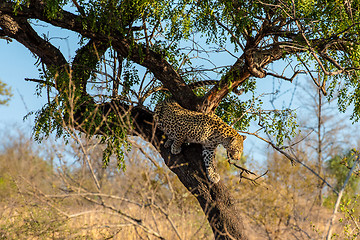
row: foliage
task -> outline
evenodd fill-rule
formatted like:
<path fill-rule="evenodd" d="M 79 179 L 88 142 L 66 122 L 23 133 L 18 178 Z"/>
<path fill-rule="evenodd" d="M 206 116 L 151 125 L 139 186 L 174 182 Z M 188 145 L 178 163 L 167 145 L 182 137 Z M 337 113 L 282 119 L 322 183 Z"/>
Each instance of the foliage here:
<path fill-rule="evenodd" d="M 250 124 L 255 122 L 264 129 L 265 132 L 275 139 L 275 141 L 278 146 L 282 146 L 286 139 L 290 140 L 297 132 L 297 128 L 298 126 L 295 111 L 290 109 L 276 110 L 263 110 L 263 103 L 262 99 L 257 98 L 254 96 L 250 99 L 246 101 L 240 101 L 235 97 L 230 96 L 224 99 L 217 109 L 216 114 L 222 118 L 226 122 L 234 126 L 235 129 L 242 131 L 248 131 Z"/>
<path fill-rule="evenodd" d="M 0 81 L 0 96 L 5 99 L 1 99 L 0 101 L 0 105 L 2 105 L 7 104 L 10 99 L 11 98 L 13 94 L 11 92 L 11 88 L 9 88 L 8 89 L 7 84 L 6 84 Z"/>
<path fill-rule="evenodd" d="M 353 166 L 355 159 L 353 151 L 350 150 L 342 154 L 336 155 L 326 162 L 326 169 L 331 177 L 335 180 L 334 188 L 338 191 L 342 187 L 347 176 L 350 168 Z M 351 198 L 357 193 L 360 181 L 359 177 L 355 175 L 352 175 L 348 183 L 344 195 L 345 202 L 346 201 Z"/>
<path fill-rule="evenodd" d="M 358 194 L 344 201 L 343 202 L 340 206 L 340 210 L 344 213 L 344 217 L 339 219 L 339 222 L 345 223 L 344 230 L 345 235 L 347 240 L 348 239 L 354 240 L 357 239 L 360 235 L 360 220 L 359 215 L 360 217 L 360 211 L 358 202 L 360 195 Z"/>

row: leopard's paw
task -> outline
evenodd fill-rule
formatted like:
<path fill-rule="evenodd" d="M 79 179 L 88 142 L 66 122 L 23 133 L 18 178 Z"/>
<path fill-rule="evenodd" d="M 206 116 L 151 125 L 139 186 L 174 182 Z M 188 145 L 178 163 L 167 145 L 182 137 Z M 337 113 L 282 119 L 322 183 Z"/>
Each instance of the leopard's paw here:
<path fill-rule="evenodd" d="M 168 138 L 164 145 L 165 148 L 169 148 L 171 145 L 173 141 L 169 139 Z"/>
<path fill-rule="evenodd" d="M 220 180 L 220 175 L 218 173 L 217 174 L 213 168 L 208 168 L 207 171 L 207 176 L 210 181 L 214 183 L 218 183 Z"/>
<path fill-rule="evenodd" d="M 172 145 L 171 149 L 171 153 L 175 155 L 180 153 L 181 152 L 181 148 L 176 148 Z"/>

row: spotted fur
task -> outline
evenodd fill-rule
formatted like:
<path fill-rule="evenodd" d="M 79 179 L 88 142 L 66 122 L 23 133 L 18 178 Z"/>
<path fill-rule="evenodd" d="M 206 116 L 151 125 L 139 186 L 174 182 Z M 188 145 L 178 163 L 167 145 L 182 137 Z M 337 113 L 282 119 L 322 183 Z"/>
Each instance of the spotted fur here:
<path fill-rule="evenodd" d="M 220 179 L 219 175 L 215 170 L 214 160 L 216 147 L 221 144 L 226 148 L 227 152 L 228 158 L 232 160 L 240 160 L 243 149 L 243 142 L 246 137 L 239 134 L 213 113 L 207 114 L 191 111 L 183 108 L 173 100 L 167 100 L 160 103 L 155 107 L 155 120 L 162 131 L 164 131 L 168 138 L 164 146 L 168 148 L 171 147 L 171 154 L 179 154 L 181 151 L 181 146 L 183 142 L 192 143 L 198 143 L 203 145 L 203 158 L 208 178 L 211 182 L 217 183 Z"/>

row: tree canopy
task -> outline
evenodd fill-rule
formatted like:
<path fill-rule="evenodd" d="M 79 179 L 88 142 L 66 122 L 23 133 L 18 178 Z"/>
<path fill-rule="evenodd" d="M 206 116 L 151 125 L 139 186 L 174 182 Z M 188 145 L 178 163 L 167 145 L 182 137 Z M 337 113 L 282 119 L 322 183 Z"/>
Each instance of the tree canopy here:
<path fill-rule="evenodd" d="M 206 182 L 200 163 L 202 147 L 195 144 L 185 147 L 181 155 L 173 156 L 161 145 L 162 133 L 153 125 L 152 110 L 155 103 L 170 95 L 185 108 L 206 113 L 214 111 L 238 130 L 248 131 L 251 122 L 255 122 L 281 146 L 285 139 L 294 135 L 296 126 L 295 114 L 290 108 L 279 111 L 268 111 L 262 108 L 262 99 L 253 95 L 258 79 L 270 76 L 291 82 L 298 74 L 307 74 L 328 98 L 339 95 L 338 109 L 345 112 L 351 105 L 353 121 L 358 121 L 360 116 L 360 83 L 358 79 L 360 64 L 359 24 L 360 20 L 359 1 L 275 1 L 271 0 L 241 1 L 224 0 L 220 1 L 202 1 L 180 0 L 176 1 L 130 0 L 6 0 L 0 2 L 0 38 L 10 41 L 15 40 L 31 51 L 37 59 L 40 75 L 39 79 L 29 79 L 39 84 L 39 91 L 44 91 L 48 96 L 48 103 L 36 113 L 35 138 L 39 140 L 55 131 L 58 136 L 69 136 L 68 129 L 76 129 L 90 136 L 100 136 L 107 147 L 104 152 L 105 166 L 111 155 L 116 154 L 122 167 L 123 146 L 128 146 L 126 139 L 128 135 L 138 135 L 157 146 L 169 168 L 182 162 L 186 165 L 176 168 L 172 168 L 184 185 L 195 195 L 206 214 L 216 236 L 223 236 L 224 231 L 237 238 L 245 238 L 241 229 L 241 222 L 232 209 L 231 199 L 222 183 L 214 186 Z M 37 23 L 46 23 L 54 29 L 66 29 L 77 34 L 78 48 L 74 57 L 68 60 L 62 51 L 53 43 L 50 35 L 42 35 Z M 230 65 L 213 64 L 218 56 L 234 59 Z M 217 80 L 203 83 L 206 87 L 194 89 L 193 85 L 205 80 Z M 242 92 L 250 94 L 250 100 L 242 100 Z M 275 69 L 269 67 L 271 63 L 277 64 Z M 315 72 L 321 73 L 315 78 Z M 215 207 L 209 209 L 208 204 Z"/>

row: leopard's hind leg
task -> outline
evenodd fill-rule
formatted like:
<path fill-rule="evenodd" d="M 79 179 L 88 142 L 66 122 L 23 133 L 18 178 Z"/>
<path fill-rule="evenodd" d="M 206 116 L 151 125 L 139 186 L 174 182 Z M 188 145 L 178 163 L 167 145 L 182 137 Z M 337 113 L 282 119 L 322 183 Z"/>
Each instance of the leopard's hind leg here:
<path fill-rule="evenodd" d="M 215 149 L 213 148 L 204 148 L 202 154 L 203 152 L 203 158 L 205 166 L 206 172 L 208 178 L 211 182 L 215 183 L 219 182 L 220 178 L 220 176 L 215 170 L 215 165 L 214 161 L 215 157 Z"/>

